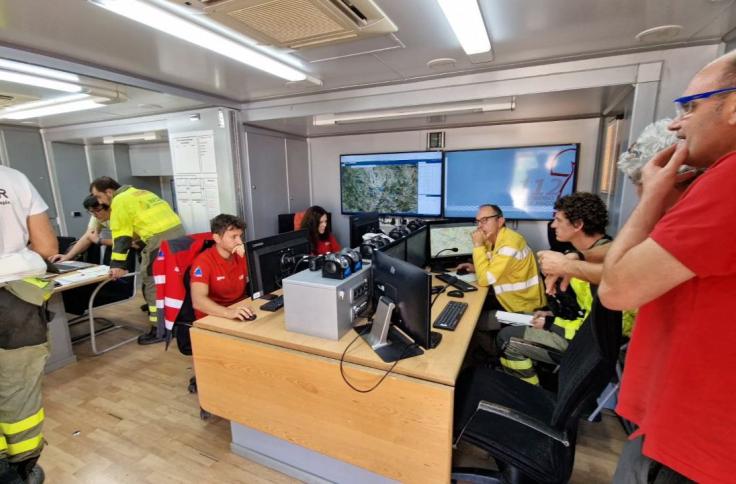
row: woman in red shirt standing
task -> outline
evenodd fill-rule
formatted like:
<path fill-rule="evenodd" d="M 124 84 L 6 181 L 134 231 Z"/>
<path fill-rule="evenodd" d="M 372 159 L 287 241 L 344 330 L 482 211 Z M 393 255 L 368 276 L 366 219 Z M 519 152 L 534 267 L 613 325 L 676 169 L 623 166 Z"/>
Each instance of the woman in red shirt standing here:
<path fill-rule="evenodd" d="M 337 241 L 328 228 L 327 219 L 327 213 L 324 208 L 317 206 L 312 206 L 306 210 L 300 225 L 300 229 L 307 229 L 310 242 L 311 251 L 311 255 L 320 255 L 332 252 L 337 252 L 341 250 L 341 246 Z"/>

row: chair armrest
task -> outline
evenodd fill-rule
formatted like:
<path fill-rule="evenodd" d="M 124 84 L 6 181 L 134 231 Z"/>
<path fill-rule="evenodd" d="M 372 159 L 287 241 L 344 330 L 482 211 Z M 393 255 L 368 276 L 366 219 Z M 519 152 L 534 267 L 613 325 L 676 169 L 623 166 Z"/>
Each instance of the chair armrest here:
<path fill-rule="evenodd" d="M 506 418 L 530 428 L 561 443 L 566 447 L 570 447 L 570 442 L 565 432 L 558 431 L 545 423 L 537 419 L 515 410 L 501 405 L 482 400 L 481 399 L 476 410 L 464 426 L 455 441 L 453 447 L 456 447 L 470 423 L 479 411 L 490 413 Z"/>
<path fill-rule="evenodd" d="M 558 365 L 562 357 L 562 353 L 558 350 L 540 343 L 526 340 L 521 338 L 511 337 L 509 340 L 508 347 L 513 348 L 528 357 L 534 360 L 543 362 L 554 365 Z"/>

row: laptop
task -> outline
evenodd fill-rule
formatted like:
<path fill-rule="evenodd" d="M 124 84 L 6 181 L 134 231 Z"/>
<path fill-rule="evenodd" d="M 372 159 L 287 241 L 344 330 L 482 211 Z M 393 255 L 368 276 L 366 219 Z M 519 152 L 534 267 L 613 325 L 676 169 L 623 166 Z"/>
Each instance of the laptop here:
<path fill-rule="evenodd" d="M 47 271 L 48 273 L 57 274 L 61 274 L 74 271 L 93 266 L 94 264 L 78 261 L 69 261 L 52 263 L 46 260 Z"/>

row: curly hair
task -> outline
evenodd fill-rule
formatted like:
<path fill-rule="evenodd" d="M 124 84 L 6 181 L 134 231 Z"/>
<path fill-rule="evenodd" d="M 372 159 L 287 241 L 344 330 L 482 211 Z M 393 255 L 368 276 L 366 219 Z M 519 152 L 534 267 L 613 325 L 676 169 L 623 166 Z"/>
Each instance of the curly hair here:
<path fill-rule="evenodd" d="M 554 205 L 554 210 L 563 212 L 572 224 L 583 222 L 583 232 L 588 235 L 604 234 L 608 221 L 608 215 L 606 206 L 602 199 L 597 195 L 585 192 L 579 192 L 559 198 Z"/>

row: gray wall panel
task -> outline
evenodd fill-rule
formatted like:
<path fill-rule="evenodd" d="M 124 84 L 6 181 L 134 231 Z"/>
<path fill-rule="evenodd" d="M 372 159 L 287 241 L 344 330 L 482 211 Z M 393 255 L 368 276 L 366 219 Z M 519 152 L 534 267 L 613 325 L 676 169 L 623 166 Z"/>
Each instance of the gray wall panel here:
<path fill-rule="evenodd" d="M 277 223 L 277 214 L 288 212 L 285 153 L 285 143 L 283 138 L 261 134 L 247 132 L 248 158 L 253 205 L 253 216 L 254 238 L 260 238 L 276 234 L 278 230 Z"/>
<path fill-rule="evenodd" d="M 21 128 L 3 127 L 2 134 L 5 145 L 5 150 L 8 156 L 8 165 L 20 171 L 26 175 L 49 207 L 49 216 L 54 219 L 57 215 L 51 185 L 46 157 L 44 152 L 42 139 L 38 130 Z"/>
<path fill-rule="evenodd" d="M 78 237 L 85 232 L 89 221 L 89 216 L 85 211 L 82 205 L 83 200 L 89 192 L 89 179 L 87 173 L 87 166 L 84 146 L 82 145 L 54 142 L 52 146 L 61 203 L 64 211 L 68 235 Z"/>

